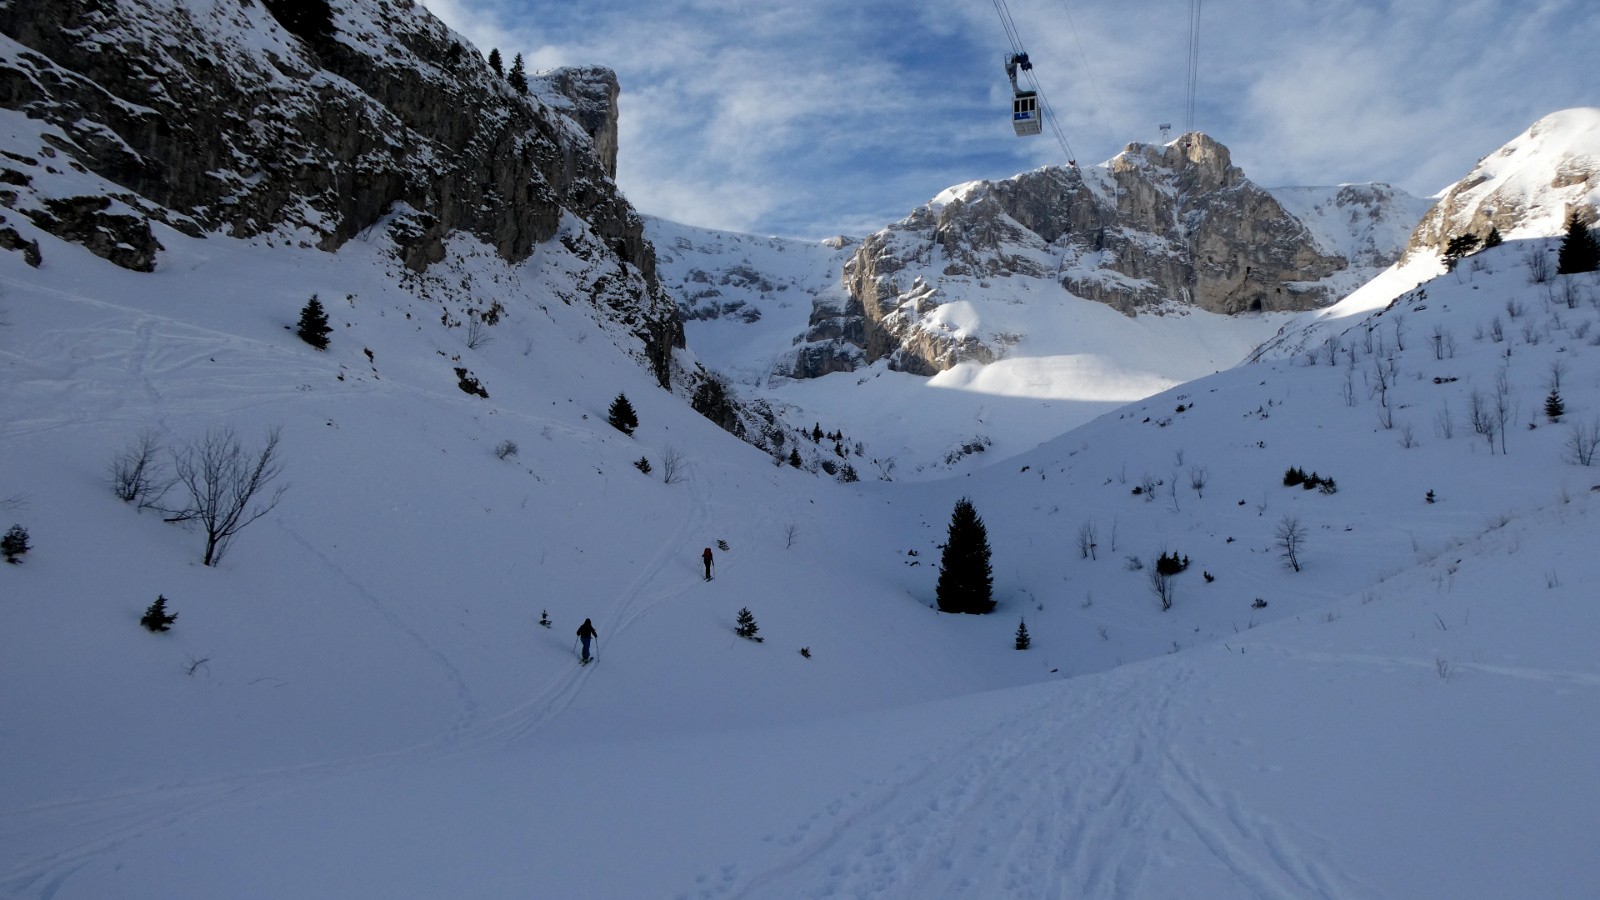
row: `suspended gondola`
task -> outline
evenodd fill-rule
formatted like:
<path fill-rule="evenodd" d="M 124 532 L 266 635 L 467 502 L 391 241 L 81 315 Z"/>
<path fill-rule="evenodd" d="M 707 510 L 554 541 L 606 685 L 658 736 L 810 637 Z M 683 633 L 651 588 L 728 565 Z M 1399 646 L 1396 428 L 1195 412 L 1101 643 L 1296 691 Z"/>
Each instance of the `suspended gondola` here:
<path fill-rule="evenodd" d="M 1013 128 L 1017 136 L 1039 135 L 1042 130 L 1042 120 L 1037 91 L 1022 89 L 1017 82 L 1018 71 L 1030 71 L 1032 66 L 1027 54 L 1023 52 L 1009 55 L 1006 60 L 1005 67 L 1013 92 L 1012 119 Z"/>

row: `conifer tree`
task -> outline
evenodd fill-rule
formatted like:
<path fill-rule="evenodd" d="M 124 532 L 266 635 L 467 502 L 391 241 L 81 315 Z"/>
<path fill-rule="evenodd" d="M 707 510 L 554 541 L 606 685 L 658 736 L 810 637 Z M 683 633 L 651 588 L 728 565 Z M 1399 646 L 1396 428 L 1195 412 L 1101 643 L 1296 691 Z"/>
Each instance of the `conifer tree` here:
<path fill-rule="evenodd" d="M 639 423 L 636 412 L 624 394 L 619 393 L 608 410 L 608 422 L 614 427 L 626 434 L 631 436 Z"/>
<path fill-rule="evenodd" d="M 1026 627 L 1025 620 L 1019 620 L 1019 626 L 1015 635 L 1015 649 L 1020 650 L 1026 650 L 1030 648 L 1031 644 L 1031 639 Z"/>
<path fill-rule="evenodd" d="M 297 335 L 307 343 L 320 350 L 325 350 L 329 343 L 328 336 L 332 330 L 326 313 L 317 295 L 313 294 L 302 309 L 297 328 Z"/>
<path fill-rule="evenodd" d="M 6 562 L 14 564 L 19 563 L 18 557 L 28 552 L 30 548 L 28 532 L 19 524 L 14 524 L 0 539 L 0 555 L 4 556 Z"/>
<path fill-rule="evenodd" d="M 528 90 L 528 84 L 522 55 L 518 52 L 515 56 L 507 77 L 508 83 L 520 94 L 526 94 Z"/>
<path fill-rule="evenodd" d="M 746 606 L 737 613 L 736 635 L 758 642 L 764 642 L 764 638 L 757 635 L 759 628 L 750 610 Z"/>
<path fill-rule="evenodd" d="M 177 617 L 176 613 L 170 614 L 166 612 L 166 598 L 159 594 L 157 599 L 148 607 L 140 621 L 142 626 L 153 632 L 166 632 Z"/>
<path fill-rule="evenodd" d="M 1544 411 L 1548 419 L 1552 422 L 1558 422 L 1565 413 L 1564 402 L 1557 389 L 1552 388 L 1544 403 Z"/>
<path fill-rule="evenodd" d="M 1567 233 L 1559 249 L 1557 268 L 1557 274 L 1569 274 L 1595 271 L 1600 268 L 1600 247 L 1591 231 L 1575 211 L 1569 217 Z"/>
<path fill-rule="evenodd" d="M 1451 238 L 1446 247 L 1444 259 L 1448 271 L 1453 271 L 1460 259 L 1471 254 L 1479 248 L 1480 240 L 1476 234 L 1467 233 Z"/>
<path fill-rule="evenodd" d="M 946 542 L 942 552 L 936 591 L 937 606 L 941 611 L 981 614 L 993 611 L 991 555 L 985 526 L 969 498 L 961 498 L 954 506 Z"/>
<path fill-rule="evenodd" d="M 796 468 L 800 468 L 802 464 L 802 460 L 798 452 L 798 448 L 791 448 L 791 451 L 787 461 L 790 466 Z"/>
<path fill-rule="evenodd" d="M 488 63 L 493 72 L 498 76 L 504 77 L 504 72 L 501 54 L 498 48 L 492 48 L 488 57 Z"/>

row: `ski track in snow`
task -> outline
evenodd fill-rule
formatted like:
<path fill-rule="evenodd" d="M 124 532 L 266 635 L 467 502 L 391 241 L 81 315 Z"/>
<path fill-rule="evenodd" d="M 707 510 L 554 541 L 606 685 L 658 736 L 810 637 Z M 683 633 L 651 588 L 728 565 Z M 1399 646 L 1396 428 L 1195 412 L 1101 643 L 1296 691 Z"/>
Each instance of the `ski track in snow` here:
<path fill-rule="evenodd" d="M 1450 672 L 1459 673 L 1472 671 L 1519 680 L 1595 688 L 1600 688 L 1600 674 L 1578 671 L 1539 669 L 1449 660 Z M 1338 664 L 1353 663 L 1387 668 L 1406 667 L 1435 671 L 1440 663 L 1438 659 L 1369 654 L 1306 652 L 1273 645 L 1252 645 L 1256 649 L 1291 659 L 1316 663 Z"/>
<path fill-rule="evenodd" d="M 1237 794 L 1216 787 L 1167 747 L 1173 736 L 1172 711 L 1191 675 L 1185 666 L 1163 684 L 1138 677 L 1121 678 L 1090 707 L 1064 710 L 1051 695 L 959 744 L 908 759 L 887 778 L 876 780 L 820 809 L 786 836 L 764 839 L 787 854 L 765 865 L 729 863 L 698 877 L 695 888 L 673 895 L 680 900 L 772 897 L 1061 897 L 1133 898 L 1145 896 L 1148 874 L 1167 860 L 1168 844 L 1205 855 L 1229 878 L 1235 895 L 1268 898 L 1359 898 L 1376 894 L 1328 865 L 1324 848 L 1303 849 L 1290 836 L 1290 829 L 1248 808 Z"/>
<path fill-rule="evenodd" d="M 816 898 L 847 897 L 1037 896 L 1040 884 L 1095 897 L 1136 897 L 1149 852 L 1138 839 L 1153 817 L 1152 797 L 1145 790 L 1158 763 L 1148 749 L 1163 738 L 1173 685 L 1148 685 L 1136 679 L 1119 679 L 1120 685 L 1089 709 L 1063 710 L 1050 695 L 956 747 L 923 754 L 897 768 L 904 776 L 874 783 L 812 816 L 778 844 L 799 848 L 786 859 L 743 879 L 727 877 L 737 867 L 724 866 L 724 884 L 707 886 L 711 876 L 701 876 L 701 889 L 676 895 L 681 898 L 793 896 Z M 1127 761 L 1112 771 L 1097 766 L 1109 758 Z M 1039 754 L 1042 746 L 1061 746 L 1060 754 Z M 962 872 L 985 872 L 981 879 L 960 876 Z M 1022 784 L 1031 786 L 1026 796 L 1014 790 Z M 820 884 L 808 873 L 825 873 Z M 1085 738 L 1085 726 L 1098 728 Z"/>

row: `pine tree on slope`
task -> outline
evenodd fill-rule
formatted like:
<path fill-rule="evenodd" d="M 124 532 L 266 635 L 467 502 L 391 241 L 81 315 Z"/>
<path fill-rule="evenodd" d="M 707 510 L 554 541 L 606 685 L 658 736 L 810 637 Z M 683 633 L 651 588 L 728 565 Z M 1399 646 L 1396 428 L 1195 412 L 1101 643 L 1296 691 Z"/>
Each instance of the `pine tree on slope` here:
<path fill-rule="evenodd" d="M 1595 271 L 1600 268 L 1600 245 L 1589 228 L 1583 222 L 1575 211 L 1569 218 L 1567 232 L 1559 250 L 1557 269 L 1557 274 L 1570 274 Z"/>
<path fill-rule="evenodd" d="M 631 436 L 639 423 L 636 412 L 624 394 L 619 393 L 608 410 L 608 422 L 614 427 L 626 434 Z"/>
<path fill-rule="evenodd" d="M 936 591 L 937 606 L 941 611 L 981 614 L 993 611 L 991 554 L 985 526 L 969 498 L 961 498 L 953 510 L 946 543 L 942 551 Z"/>
<path fill-rule="evenodd" d="M 297 335 L 307 343 L 320 350 L 325 350 L 329 343 L 328 336 L 332 331 L 325 311 L 318 297 L 314 293 L 302 309 L 297 328 Z"/>

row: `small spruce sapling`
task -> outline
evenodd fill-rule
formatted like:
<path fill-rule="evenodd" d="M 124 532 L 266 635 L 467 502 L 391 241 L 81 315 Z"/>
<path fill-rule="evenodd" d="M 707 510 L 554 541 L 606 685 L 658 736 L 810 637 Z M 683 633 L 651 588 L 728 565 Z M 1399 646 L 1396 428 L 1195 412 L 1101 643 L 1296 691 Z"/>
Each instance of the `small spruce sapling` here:
<path fill-rule="evenodd" d="M 25 554 L 31 549 L 28 532 L 19 524 L 14 524 L 0 539 L 0 555 L 3 555 L 7 563 L 16 564 L 20 562 L 19 557 Z"/>
<path fill-rule="evenodd" d="M 168 614 L 166 610 L 167 599 L 162 595 L 158 595 L 157 599 L 149 606 L 140 620 L 140 624 L 151 632 L 166 632 L 177 617 L 176 613 Z"/>
<path fill-rule="evenodd" d="M 541 617 L 538 622 L 539 625 L 546 628 L 552 628 L 552 622 L 549 617 L 547 610 L 541 610 Z"/>
<path fill-rule="evenodd" d="M 750 610 L 746 606 L 738 612 L 735 632 L 739 636 L 757 642 L 764 642 L 764 638 L 757 634 L 759 628 Z"/>
<path fill-rule="evenodd" d="M 651 473 L 652 467 L 647 457 L 642 456 L 632 464 L 641 472 L 647 475 Z"/>
<path fill-rule="evenodd" d="M 1557 423 L 1565 414 L 1565 407 L 1564 402 L 1557 389 L 1552 388 L 1545 400 L 1544 407 L 1545 414 L 1550 422 Z"/>
<path fill-rule="evenodd" d="M 1021 619 L 1015 634 L 1015 649 L 1020 650 L 1026 650 L 1030 648 L 1031 644 L 1031 639 L 1025 624 L 1025 619 Z"/>

